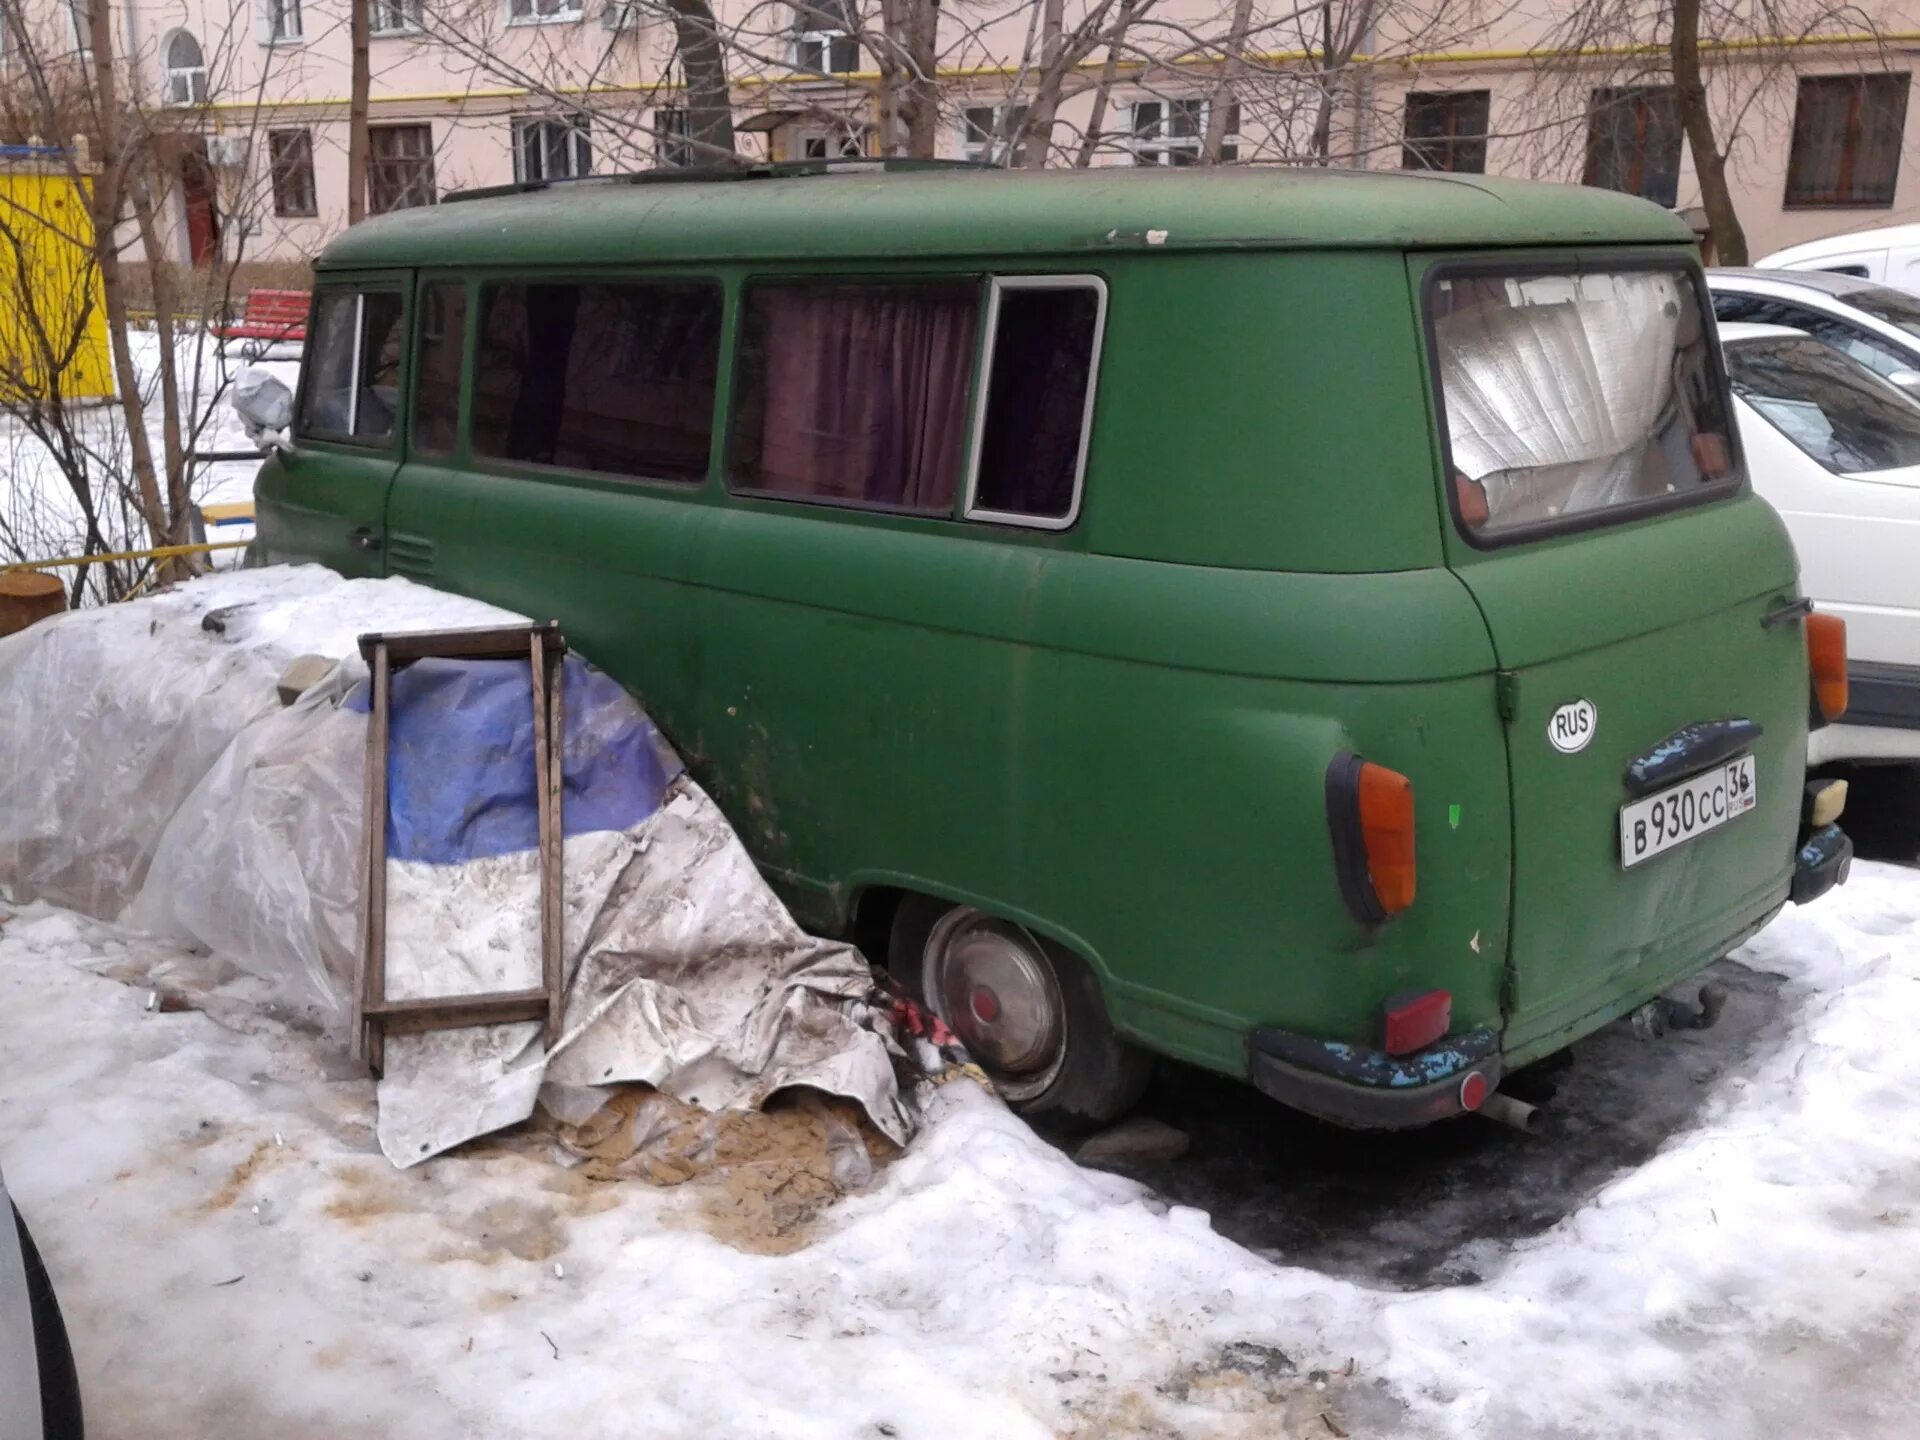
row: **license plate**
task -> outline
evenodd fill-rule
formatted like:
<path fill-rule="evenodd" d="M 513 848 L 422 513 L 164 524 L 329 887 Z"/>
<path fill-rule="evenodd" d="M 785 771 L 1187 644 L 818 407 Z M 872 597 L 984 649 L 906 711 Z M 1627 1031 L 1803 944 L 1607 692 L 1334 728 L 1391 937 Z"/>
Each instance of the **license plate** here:
<path fill-rule="evenodd" d="M 1757 807 L 1755 759 L 1745 755 L 1661 792 L 1623 805 L 1620 811 L 1621 863 L 1627 869 L 1721 826 Z"/>

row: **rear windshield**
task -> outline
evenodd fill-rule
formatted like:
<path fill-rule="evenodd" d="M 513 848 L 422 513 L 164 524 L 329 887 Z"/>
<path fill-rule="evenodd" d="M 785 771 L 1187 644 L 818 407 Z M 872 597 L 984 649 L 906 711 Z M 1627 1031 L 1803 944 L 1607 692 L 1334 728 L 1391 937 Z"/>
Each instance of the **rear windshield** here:
<path fill-rule="evenodd" d="M 1609 271 L 1443 274 L 1429 287 L 1428 310 L 1435 348 L 1455 513 L 1470 538 L 1492 539 L 1623 518 L 1734 485 L 1727 406 L 1713 358 L 1695 280 L 1678 268 Z"/>
<path fill-rule="evenodd" d="M 1861 474 L 1920 465 L 1920 406 L 1847 356 L 1817 340 L 1798 336 L 1744 340 L 1727 346 L 1726 359 L 1732 390 L 1803 452 L 1834 474 Z"/>

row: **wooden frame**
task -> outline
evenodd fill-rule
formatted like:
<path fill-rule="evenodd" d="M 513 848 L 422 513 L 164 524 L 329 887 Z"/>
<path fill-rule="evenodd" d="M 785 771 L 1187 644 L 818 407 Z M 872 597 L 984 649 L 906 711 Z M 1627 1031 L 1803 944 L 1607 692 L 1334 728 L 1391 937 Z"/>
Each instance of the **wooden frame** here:
<path fill-rule="evenodd" d="M 554 1046 L 560 1034 L 565 976 L 563 945 L 563 661 L 567 645 L 555 622 L 537 625 L 361 636 L 358 644 L 372 671 L 363 816 L 363 889 L 352 1029 L 356 1058 L 364 1058 L 377 1076 L 383 1070 L 386 1036 L 541 1019 L 545 1045 Z M 386 827 L 389 811 L 387 772 L 392 670 L 428 658 L 527 659 L 531 667 L 540 884 L 541 987 L 526 990 L 390 1000 L 386 995 Z"/>

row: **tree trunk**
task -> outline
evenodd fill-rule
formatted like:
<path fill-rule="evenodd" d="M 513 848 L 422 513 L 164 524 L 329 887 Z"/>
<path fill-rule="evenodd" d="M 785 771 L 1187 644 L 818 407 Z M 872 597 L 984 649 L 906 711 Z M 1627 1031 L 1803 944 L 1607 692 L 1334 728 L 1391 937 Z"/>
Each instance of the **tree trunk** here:
<path fill-rule="evenodd" d="M 158 229 L 150 191 L 137 178 L 127 189 L 152 281 L 159 372 L 165 493 L 169 522 L 169 544 L 187 544 L 189 539 L 187 464 L 181 426 L 182 407 L 175 340 L 176 296 L 172 273 Z M 188 563 L 176 567 L 191 574 L 194 567 Z"/>
<path fill-rule="evenodd" d="M 365 218 L 368 195 L 370 66 L 369 45 L 369 0 L 349 0 L 350 80 L 348 152 L 348 225 L 356 224 Z"/>
<path fill-rule="evenodd" d="M 1234 86 L 1244 64 L 1244 55 L 1252 12 L 1252 0 L 1235 0 L 1226 53 L 1209 105 L 1207 123 L 1202 153 L 1202 164 L 1219 165 L 1227 127 L 1228 112 L 1233 100 Z"/>
<path fill-rule="evenodd" d="M 1700 0 L 1673 0 L 1673 24 L 1669 42 L 1670 58 L 1680 111 L 1699 183 L 1716 265 L 1739 267 L 1749 264 L 1747 240 L 1727 186 L 1724 157 L 1718 149 L 1699 57 Z"/>
<path fill-rule="evenodd" d="M 902 113 L 904 81 L 901 57 L 905 50 L 905 26 L 901 13 L 901 5 L 912 0 L 880 0 L 881 33 L 884 43 L 875 49 L 876 67 L 879 75 L 880 135 L 879 155 L 889 157 L 899 152 L 905 140 Z"/>
<path fill-rule="evenodd" d="M 1064 44 L 1064 0 L 1041 0 L 1041 63 L 1028 115 L 1025 164 L 1027 168 L 1045 168 L 1050 157 L 1052 137 L 1065 76 L 1062 55 Z"/>
<path fill-rule="evenodd" d="M 666 0 L 674 18 L 676 40 L 686 79 L 690 131 L 695 157 L 701 163 L 731 164 L 737 157 L 725 52 L 709 0 Z"/>
<path fill-rule="evenodd" d="M 1121 0 L 1113 29 L 1107 39 L 1107 48 L 1093 98 L 1088 122 L 1075 163 L 1076 168 L 1089 168 L 1096 156 L 1104 127 L 1112 89 L 1116 79 L 1126 37 L 1135 14 L 1137 0 Z"/>
<path fill-rule="evenodd" d="M 907 154 L 912 158 L 930 160 L 937 158 L 939 128 L 937 71 L 940 0 L 896 0 L 905 7 L 905 43 L 908 74 L 900 108 L 907 132 Z"/>
<path fill-rule="evenodd" d="M 168 517 L 156 477 L 139 381 L 128 341 L 126 291 L 119 260 L 117 231 L 126 169 L 117 86 L 110 6 L 100 0 L 88 7 L 99 152 L 98 173 L 90 189 L 95 258 L 101 278 L 105 317 L 123 417 L 127 427 L 135 499 L 154 547 L 168 544 Z"/>

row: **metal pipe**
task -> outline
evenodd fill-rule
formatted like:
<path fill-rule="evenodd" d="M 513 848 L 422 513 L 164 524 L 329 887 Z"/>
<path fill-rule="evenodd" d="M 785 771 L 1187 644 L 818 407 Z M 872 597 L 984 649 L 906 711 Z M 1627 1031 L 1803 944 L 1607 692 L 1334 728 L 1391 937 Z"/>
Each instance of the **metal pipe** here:
<path fill-rule="evenodd" d="M 1530 1134 L 1540 1134 L 1545 1130 L 1546 1116 L 1544 1111 L 1497 1091 L 1487 1097 L 1475 1113 Z"/>

